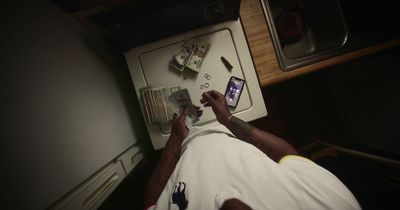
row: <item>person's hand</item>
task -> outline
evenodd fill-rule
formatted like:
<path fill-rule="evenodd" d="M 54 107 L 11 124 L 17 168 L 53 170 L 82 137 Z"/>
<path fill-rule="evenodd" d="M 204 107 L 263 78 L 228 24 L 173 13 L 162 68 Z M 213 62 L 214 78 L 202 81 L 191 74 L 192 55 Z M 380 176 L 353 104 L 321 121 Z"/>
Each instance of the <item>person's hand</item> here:
<path fill-rule="evenodd" d="M 192 106 L 194 107 L 199 118 L 202 116 L 203 112 L 203 110 L 200 110 L 202 109 L 198 106 L 194 105 Z"/>
<path fill-rule="evenodd" d="M 176 139 L 180 141 L 182 141 L 187 137 L 189 130 L 185 123 L 185 121 L 187 114 L 188 111 L 186 107 L 184 108 L 182 108 L 181 113 L 178 115 L 175 113 L 172 120 L 171 136 Z M 194 105 L 194 107 L 199 117 L 201 116 L 203 112 L 200 108 L 200 107 Z"/>
<path fill-rule="evenodd" d="M 171 137 L 180 141 L 182 141 L 187 137 L 189 130 L 186 125 L 185 122 L 185 121 L 187 114 L 187 108 L 184 108 L 180 111 L 182 112 L 178 115 L 175 113 L 173 116 L 171 130 Z"/>
<path fill-rule="evenodd" d="M 205 106 L 203 107 L 207 107 L 211 106 L 214 113 L 219 123 L 224 124 L 226 123 L 232 114 L 230 112 L 224 95 L 219 92 L 215 90 L 210 90 L 212 91 L 204 92 L 202 95 L 202 99 L 199 101 Z"/>

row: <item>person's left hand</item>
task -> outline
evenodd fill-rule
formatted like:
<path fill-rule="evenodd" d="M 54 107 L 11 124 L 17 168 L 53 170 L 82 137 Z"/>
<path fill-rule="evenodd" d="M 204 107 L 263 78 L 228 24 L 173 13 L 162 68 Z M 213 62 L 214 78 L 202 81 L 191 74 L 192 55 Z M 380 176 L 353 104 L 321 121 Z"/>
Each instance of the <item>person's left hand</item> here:
<path fill-rule="evenodd" d="M 175 113 L 172 120 L 171 136 L 177 139 L 178 140 L 182 141 L 187 137 L 189 130 L 185 123 L 185 121 L 187 114 L 188 111 L 186 107 L 185 108 L 184 107 L 179 115 L 178 115 Z M 194 107 L 199 117 L 201 116 L 203 112 L 200 108 L 200 107 L 194 105 Z"/>

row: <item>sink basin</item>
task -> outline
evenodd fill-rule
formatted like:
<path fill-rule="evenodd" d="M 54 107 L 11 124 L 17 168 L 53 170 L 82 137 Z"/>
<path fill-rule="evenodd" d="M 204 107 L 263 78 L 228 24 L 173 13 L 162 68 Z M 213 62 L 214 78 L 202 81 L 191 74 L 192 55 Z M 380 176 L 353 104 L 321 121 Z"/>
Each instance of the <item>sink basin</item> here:
<path fill-rule="evenodd" d="M 285 72 L 320 60 L 343 46 L 346 42 L 348 35 L 346 25 L 340 4 L 337 0 L 326 0 L 322 1 L 314 0 L 263 0 L 262 2 L 270 31 L 280 66 Z"/>

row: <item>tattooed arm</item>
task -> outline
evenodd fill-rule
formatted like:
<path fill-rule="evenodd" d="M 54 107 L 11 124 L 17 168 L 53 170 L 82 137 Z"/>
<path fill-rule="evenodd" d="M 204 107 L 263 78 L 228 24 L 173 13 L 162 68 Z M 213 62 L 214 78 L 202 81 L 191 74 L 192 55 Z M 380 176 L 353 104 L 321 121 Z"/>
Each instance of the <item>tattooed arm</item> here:
<path fill-rule="evenodd" d="M 233 116 L 226 121 L 225 125 L 236 137 L 251 144 L 255 146 L 277 163 L 283 157 L 287 155 L 293 154 L 298 154 L 296 150 L 287 142 L 279 137 L 267 132 L 254 127 L 240 119 Z"/>
<path fill-rule="evenodd" d="M 156 203 L 159 197 L 174 169 L 176 165 L 179 160 L 181 153 L 181 144 L 184 139 L 188 134 L 188 130 L 185 125 L 184 121 L 186 116 L 184 111 L 179 117 L 175 115 L 173 121 L 171 134 L 158 162 L 154 171 L 150 179 L 145 192 L 145 199 L 144 204 L 146 209 L 147 208 Z"/>
<path fill-rule="evenodd" d="M 227 105 L 224 95 L 214 90 L 203 93 L 201 101 L 205 107 L 211 106 L 215 114 L 218 121 L 219 122 L 227 127 L 237 138 L 249 143 L 255 146 L 263 152 L 273 160 L 277 162 L 283 157 L 287 155 L 294 154 L 298 154 L 296 150 L 286 141 L 272 134 L 254 127 L 251 125 L 238 118 L 233 116 L 230 112 Z"/>
<path fill-rule="evenodd" d="M 145 199 L 144 204 L 146 209 L 156 203 L 164 188 L 167 182 L 174 170 L 176 165 L 180 158 L 181 154 L 181 145 L 183 141 L 187 136 L 189 131 L 185 123 L 185 119 L 187 114 L 187 110 L 185 108 L 179 116 L 175 114 L 172 121 L 172 125 L 171 134 L 158 162 L 154 171 L 150 179 L 145 192 Z M 198 115 L 201 116 L 202 112 L 199 107 L 195 106 Z"/>

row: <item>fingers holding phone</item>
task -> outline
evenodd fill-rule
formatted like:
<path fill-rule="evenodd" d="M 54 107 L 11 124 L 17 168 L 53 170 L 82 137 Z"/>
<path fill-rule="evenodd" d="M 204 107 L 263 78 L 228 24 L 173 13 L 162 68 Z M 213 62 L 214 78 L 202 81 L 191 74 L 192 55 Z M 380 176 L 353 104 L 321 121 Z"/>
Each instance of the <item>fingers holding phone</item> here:
<path fill-rule="evenodd" d="M 231 115 L 231 114 L 228 108 L 227 102 L 224 95 L 219 92 L 215 90 L 210 90 L 212 91 L 204 92 L 202 95 L 202 99 L 199 101 L 206 107 L 207 107 L 211 106 L 214 113 L 216 115 L 217 121 L 221 123 L 221 124 L 225 124 Z"/>
<path fill-rule="evenodd" d="M 217 119 L 221 124 L 225 124 L 232 114 L 229 110 L 228 106 L 235 108 L 237 107 L 241 93 L 244 88 L 244 80 L 236 77 L 232 76 L 229 81 L 224 95 L 218 91 L 214 90 L 209 91 L 202 94 L 202 99 L 199 101 L 206 107 L 211 106 L 214 113 Z"/>

